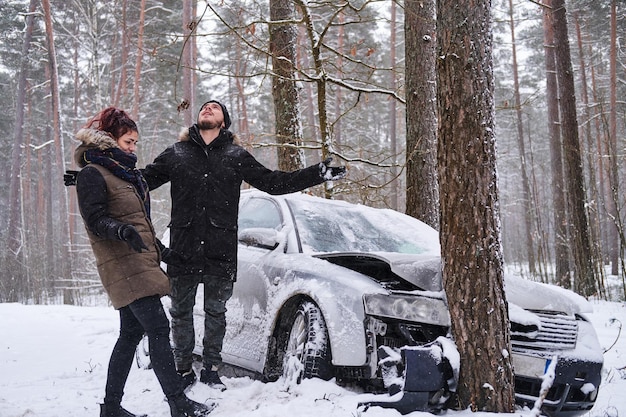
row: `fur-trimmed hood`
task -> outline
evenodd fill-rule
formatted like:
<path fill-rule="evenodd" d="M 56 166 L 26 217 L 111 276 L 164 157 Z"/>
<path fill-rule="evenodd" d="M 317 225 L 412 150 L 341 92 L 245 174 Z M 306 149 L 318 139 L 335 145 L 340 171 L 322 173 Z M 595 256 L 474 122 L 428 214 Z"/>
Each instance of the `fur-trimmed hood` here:
<path fill-rule="evenodd" d="M 84 158 L 84 153 L 89 149 L 98 148 L 96 149 L 104 150 L 117 147 L 117 142 L 109 133 L 95 129 L 87 128 L 83 128 L 76 133 L 75 138 L 81 142 L 75 151 L 74 158 L 79 167 L 83 167 L 87 164 Z"/>
<path fill-rule="evenodd" d="M 184 128 L 179 132 L 178 139 L 179 142 L 185 142 L 191 140 L 191 132 L 192 128 L 196 133 L 199 138 L 200 136 L 199 131 L 197 125 L 195 124 L 188 128 Z M 233 144 L 239 145 L 239 141 L 237 136 L 230 131 L 225 129 L 221 129 L 220 136 L 226 134 L 227 136 Z"/>
<path fill-rule="evenodd" d="M 178 141 L 181 142 L 189 141 L 190 139 L 190 137 L 189 128 L 182 128 L 179 133 L 178 137 Z"/>

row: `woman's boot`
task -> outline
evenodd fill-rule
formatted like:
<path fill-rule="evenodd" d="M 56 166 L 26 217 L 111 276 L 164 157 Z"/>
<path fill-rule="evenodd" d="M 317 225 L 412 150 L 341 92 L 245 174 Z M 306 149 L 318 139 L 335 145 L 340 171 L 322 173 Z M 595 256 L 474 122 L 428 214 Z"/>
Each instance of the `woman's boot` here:
<path fill-rule="evenodd" d="M 216 407 L 216 403 L 205 404 L 193 401 L 183 394 L 181 394 L 171 399 L 168 399 L 172 417 L 201 417 L 206 416 Z"/>
<path fill-rule="evenodd" d="M 134 414 L 122 408 L 120 404 L 108 404 L 100 404 L 101 410 L 100 417 L 148 417 L 144 414 L 138 415 Z"/>

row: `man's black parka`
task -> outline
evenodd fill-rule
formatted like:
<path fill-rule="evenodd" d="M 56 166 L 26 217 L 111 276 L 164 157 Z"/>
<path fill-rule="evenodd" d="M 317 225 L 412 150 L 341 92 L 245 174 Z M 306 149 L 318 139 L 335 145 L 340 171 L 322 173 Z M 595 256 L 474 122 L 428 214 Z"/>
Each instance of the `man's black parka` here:
<path fill-rule="evenodd" d="M 208 145 L 204 143 L 197 126 L 193 125 L 181 135 L 178 142 L 170 146 L 142 171 L 151 191 L 169 181 L 171 186 L 171 197 L 170 248 L 186 259 L 184 265 L 168 265 L 168 273 L 172 276 L 196 274 L 227 277 L 234 281 L 236 277 L 237 237 L 237 225 L 240 190 L 243 180 L 254 187 L 271 194 L 284 194 L 299 191 L 324 182 L 318 164 L 292 172 L 270 170 L 257 161 L 248 151 L 233 142 L 233 133 L 222 128 L 219 136 Z"/>

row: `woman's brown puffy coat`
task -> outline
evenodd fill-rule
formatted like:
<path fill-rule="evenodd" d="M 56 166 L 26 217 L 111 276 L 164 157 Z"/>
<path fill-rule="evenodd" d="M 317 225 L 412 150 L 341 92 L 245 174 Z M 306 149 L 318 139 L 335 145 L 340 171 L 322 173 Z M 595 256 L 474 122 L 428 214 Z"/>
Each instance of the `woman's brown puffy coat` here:
<path fill-rule="evenodd" d="M 91 129 L 84 129 L 78 132 L 77 137 L 83 143 L 76 149 L 75 158 L 83 168 L 77 176 L 77 190 L 80 209 L 96 259 L 98 271 L 103 285 L 116 309 L 123 307 L 138 299 L 148 296 L 157 295 L 162 296 L 168 294 L 170 289 L 168 277 L 160 267 L 160 254 L 156 244 L 156 238 L 154 230 L 143 202 L 132 184 L 113 175 L 108 169 L 96 164 L 86 164 L 83 156 L 85 151 L 90 148 L 106 149 L 116 145 L 115 140 L 103 132 Z M 119 236 L 120 227 L 127 224 L 134 226 L 148 248 L 140 253 L 133 250 Z"/>

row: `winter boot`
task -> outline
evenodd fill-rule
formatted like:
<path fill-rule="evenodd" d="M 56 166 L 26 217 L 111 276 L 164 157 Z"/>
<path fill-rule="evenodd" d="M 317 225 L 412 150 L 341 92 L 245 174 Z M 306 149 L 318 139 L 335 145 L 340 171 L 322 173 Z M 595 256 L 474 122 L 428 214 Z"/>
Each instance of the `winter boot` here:
<path fill-rule="evenodd" d="M 187 390 L 196 380 L 196 376 L 193 370 L 194 369 L 188 369 L 190 370 L 178 371 L 181 381 L 181 383 L 183 390 Z"/>
<path fill-rule="evenodd" d="M 183 394 L 180 395 L 168 400 L 172 417 L 202 417 L 206 416 L 216 407 L 216 403 L 204 404 L 193 401 Z"/>
<path fill-rule="evenodd" d="M 137 415 L 130 412 L 121 407 L 122 406 L 118 404 L 114 405 L 108 404 L 100 404 L 101 411 L 100 413 L 100 417 L 148 417 L 145 414 Z"/>
<path fill-rule="evenodd" d="M 212 368 L 210 370 L 204 369 L 201 370 L 200 382 L 205 384 L 212 388 L 217 389 L 221 391 L 225 391 L 227 389 L 221 380 L 216 370 Z"/>

